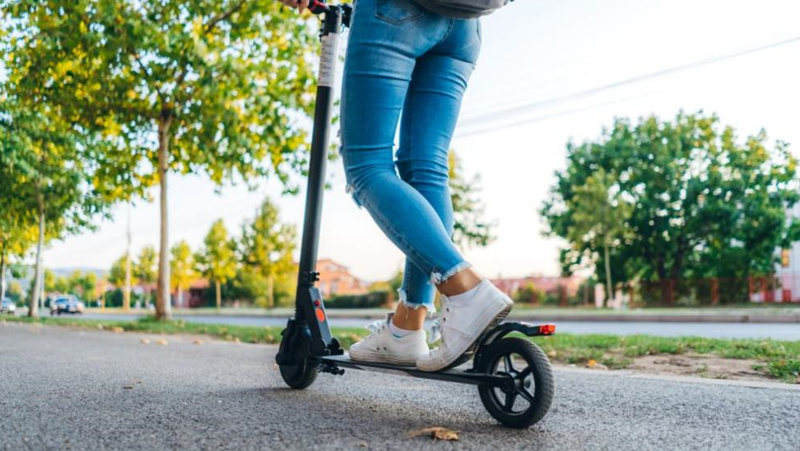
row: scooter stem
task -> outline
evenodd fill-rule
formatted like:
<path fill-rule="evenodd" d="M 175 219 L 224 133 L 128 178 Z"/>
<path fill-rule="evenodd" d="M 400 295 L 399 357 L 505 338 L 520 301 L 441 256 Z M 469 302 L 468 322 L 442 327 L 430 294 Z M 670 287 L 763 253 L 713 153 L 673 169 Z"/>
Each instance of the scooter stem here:
<path fill-rule="evenodd" d="M 333 94 L 338 56 L 338 39 L 344 26 L 348 24 L 351 9 L 349 5 L 328 6 L 315 0 L 309 9 L 316 14 L 323 14 L 323 19 L 320 32 L 321 46 L 321 56 L 319 69 L 307 187 L 306 200 L 297 286 L 295 319 L 308 322 L 313 336 L 321 338 L 325 345 L 329 345 L 333 340 L 321 304 L 321 297 L 314 285 L 319 276 L 316 270 L 317 256 L 325 179 L 326 163 L 334 96 Z M 320 308 L 323 316 L 321 321 L 316 320 L 320 317 Z"/>

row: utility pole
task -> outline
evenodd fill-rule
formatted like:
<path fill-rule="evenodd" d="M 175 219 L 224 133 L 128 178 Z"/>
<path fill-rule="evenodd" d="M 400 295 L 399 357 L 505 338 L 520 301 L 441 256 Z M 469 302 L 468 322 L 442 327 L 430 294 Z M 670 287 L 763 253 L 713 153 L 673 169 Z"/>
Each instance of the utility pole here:
<path fill-rule="evenodd" d="M 131 227 L 131 205 L 129 201 L 127 211 L 128 216 L 127 227 L 127 236 L 126 259 L 126 266 L 125 287 L 123 295 L 123 310 L 128 312 L 130 308 L 131 292 Z"/>

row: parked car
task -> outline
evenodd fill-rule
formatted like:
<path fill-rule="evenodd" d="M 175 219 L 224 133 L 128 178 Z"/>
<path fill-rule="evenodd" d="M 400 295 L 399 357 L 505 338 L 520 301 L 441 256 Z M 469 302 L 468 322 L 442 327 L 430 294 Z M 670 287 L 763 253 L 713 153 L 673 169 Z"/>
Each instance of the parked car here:
<path fill-rule="evenodd" d="M 61 296 L 51 302 L 50 313 L 52 315 L 61 315 L 62 313 L 77 314 L 82 314 L 85 310 L 85 304 L 74 296 Z"/>
<path fill-rule="evenodd" d="M 16 305 L 11 299 L 7 298 L 3 298 L 0 304 L 0 312 L 5 314 L 14 315 L 16 310 Z"/>

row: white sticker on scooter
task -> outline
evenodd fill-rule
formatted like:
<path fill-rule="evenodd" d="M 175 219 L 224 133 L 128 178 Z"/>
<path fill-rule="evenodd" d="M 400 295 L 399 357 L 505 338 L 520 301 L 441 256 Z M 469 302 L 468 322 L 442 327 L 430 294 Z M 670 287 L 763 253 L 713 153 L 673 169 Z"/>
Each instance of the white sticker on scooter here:
<path fill-rule="evenodd" d="M 330 33 L 321 37 L 321 43 L 322 49 L 318 77 L 318 86 L 333 87 L 335 82 L 338 53 L 338 33 Z"/>

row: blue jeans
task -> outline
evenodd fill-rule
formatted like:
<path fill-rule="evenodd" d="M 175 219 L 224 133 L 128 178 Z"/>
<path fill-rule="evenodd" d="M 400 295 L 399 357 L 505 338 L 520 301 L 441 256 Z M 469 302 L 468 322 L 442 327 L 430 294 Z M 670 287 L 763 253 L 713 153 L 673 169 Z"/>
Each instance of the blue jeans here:
<path fill-rule="evenodd" d="M 365 208 L 383 231 L 406 256 L 403 284 L 399 292 L 400 301 L 414 308 L 425 305 L 432 313 L 436 284 L 442 283 L 457 272 L 470 266 L 452 242 L 453 210 L 448 184 L 449 175 L 448 154 L 463 95 L 479 54 L 481 43 L 479 19 L 462 20 L 450 19 L 425 10 L 411 0 L 357 0 L 352 18 L 345 63 L 341 104 L 342 155 L 348 187 L 358 205 Z M 394 144 L 398 121 L 400 122 L 399 144 L 395 161 Z"/>

